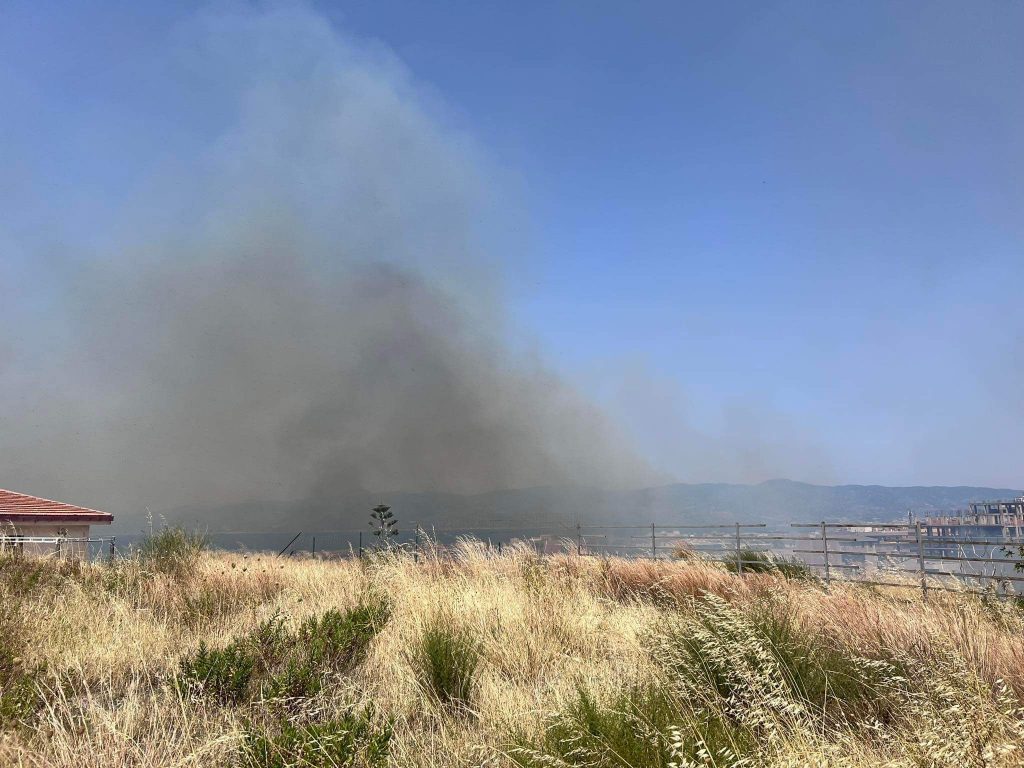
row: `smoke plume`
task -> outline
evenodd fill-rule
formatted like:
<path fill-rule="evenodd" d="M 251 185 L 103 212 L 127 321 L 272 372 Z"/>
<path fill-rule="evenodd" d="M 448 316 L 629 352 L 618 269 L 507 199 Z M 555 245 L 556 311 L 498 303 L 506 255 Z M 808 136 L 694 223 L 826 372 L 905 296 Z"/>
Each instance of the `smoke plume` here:
<path fill-rule="evenodd" d="M 604 417 L 534 358 L 514 352 L 501 301 L 500 271 L 515 246 L 514 215 L 506 215 L 499 175 L 386 51 L 347 39 L 310 10 L 292 7 L 205 12 L 177 30 L 160 56 L 186 92 L 196 152 L 162 158 L 116 214 L 116 222 L 85 249 L 72 245 L 57 256 L 35 253 L 32 285 L 27 271 L 7 276 L 26 288 L 0 338 L 7 365 L 0 369 L 0 393 L 7 404 L 0 443 L 3 485 L 125 511 L 178 505 L 335 494 L 359 490 L 438 490 L 462 492 L 563 483 L 627 486 L 651 480 L 649 471 L 628 451 Z"/>

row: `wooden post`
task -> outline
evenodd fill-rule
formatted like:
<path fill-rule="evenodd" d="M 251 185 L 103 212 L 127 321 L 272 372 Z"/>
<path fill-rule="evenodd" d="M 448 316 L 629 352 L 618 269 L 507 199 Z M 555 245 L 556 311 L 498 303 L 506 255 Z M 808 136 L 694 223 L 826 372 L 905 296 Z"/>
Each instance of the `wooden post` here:
<path fill-rule="evenodd" d="M 918 559 L 920 578 L 923 600 L 927 602 L 927 586 L 924 555 L 924 546 L 920 519 L 916 523 L 916 535 L 918 550 Z"/>
<path fill-rule="evenodd" d="M 830 589 L 831 580 L 830 579 L 830 569 L 829 554 L 827 532 L 827 526 L 824 520 L 821 524 L 822 548 L 824 561 L 824 565 L 825 585 L 827 590 Z"/>
<path fill-rule="evenodd" d="M 116 537 L 110 537 L 110 559 L 113 560 L 115 556 L 116 551 L 116 547 L 115 543 L 116 541 Z"/>
<path fill-rule="evenodd" d="M 363 557 L 362 531 L 359 531 L 358 538 L 358 548 L 359 558 L 362 559 Z"/>
<path fill-rule="evenodd" d="M 315 559 L 316 555 L 316 539 L 315 534 L 312 538 L 311 553 L 313 558 Z"/>
<path fill-rule="evenodd" d="M 577 540 L 577 556 L 580 556 L 582 553 L 582 545 L 581 526 L 578 520 L 576 524 Z"/>
<path fill-rule="evenodd" d="M 744 576 L 741 539 L 740 524 L 736 522 L 735 530 L 736 552 L 737 572 L 740 577 Z"/>
<path fill-rule="evenodd" d="M 656 540 L 655 525 L 652 521 L 651 528 L 651 553 L 652 559 L 657 560 L 656 547 Z"/>

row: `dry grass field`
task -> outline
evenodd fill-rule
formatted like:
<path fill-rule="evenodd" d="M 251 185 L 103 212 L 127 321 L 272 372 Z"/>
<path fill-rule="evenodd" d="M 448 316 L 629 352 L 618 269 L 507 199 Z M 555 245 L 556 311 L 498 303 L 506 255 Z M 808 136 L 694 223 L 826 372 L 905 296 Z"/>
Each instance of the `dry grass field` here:
<path fill-rule="evenodd" d="M 841 586 L 826 592 L 817 581 L 769 574 L 733 575 L 719 565 L 696 561 L 653 562 L 562 556 L 540 558 L 526 548 L 508 547 L 500 556 L 468 541 L 453 551 L 381 555 L 366 559 L 320 560 L 202 551 L 172 531 L 134 558 L 111 564 L 71 564 L 0 557 L 0 764 L 78 768 L 133 766 L 852 766 L 1015 766 L 1024 764 L 1024 614 L 1016 605 L 960 594 L 933 594 L 925 604 L 918 591 Z"/>

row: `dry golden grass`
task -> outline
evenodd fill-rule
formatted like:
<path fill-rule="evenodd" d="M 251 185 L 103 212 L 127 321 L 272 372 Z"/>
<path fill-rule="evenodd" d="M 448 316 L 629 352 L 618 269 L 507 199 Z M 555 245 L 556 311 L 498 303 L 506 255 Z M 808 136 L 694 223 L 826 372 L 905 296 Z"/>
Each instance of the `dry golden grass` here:
<path fill-rule="evenodd" d="M 528 548 L 508 547 L 502 555 L 468 541 L 451 551 L 381 556 L 364 563 L 354 559 L 318 560 L 218 552 L 204 554 L 184 573 L 151 573 L 139 562 L 58 569 L 27 585 L 0 570 L 0 600 L 8 609 L 0 640 L 9 644 L 16 669 L 37 669 L 42 698 L 28 715 L 2 722 L 0 764 L 32 766 L 225 766 L 238 762 L 246 727 L 291 719 L 319 720 L 372 703 L 376 721 L 394 720 L 389 766 L 507 766 L 534 749 L 533 765 L 637 766 L 612 745 L 570 757 L 549 748 L 558 718 L 578 705 L 581 687 L 603 709 L 612 712 L 624 693 L 645 687 L 679 696 L 685 710 L 652 740 L 681 740 L 707 712 L 727 724 L 733 751 L 679 749 L 673 765 L 1010 766 L 1024 765 L 1024 721 L 1020 710 L 1024 683 L 1024 620 L 1018 607 L 965 594 L 932 594 L 926 604 L 915 590 L 837 586 L 827 593 L 819 584 L 760 574 L 739 577 L 716 565 L 695 560 L 653 562 L 561 556 L 539 558 Z M 307 617 L 354 607 L 369 595 L 386 595 L 391 613 L 353 669 L 328 674 L 328 685 L 309 700 L 282 704 L 260 700 L 233 707 L 188 694 L 172 684 L 181 660 L 201 646 L 221 648 L 278 615 L 293 630 Z M 858 718 L 822 714 L 831 705 L 794 696 L 765 629 L 782 620 L 792 629 L 797 656 L 812 647 L 826 648 L 844 663 L 889 677 L 872 696 L 885 700 L 884 714 Z M 428 626 L 462 631 L 480 649 L 472 696 L 464 711 L 443 707 L 418 674 L 416 652 Z M 716 669 L 729 683 L 719 690 L 702 673 Z M 699 653 L 685 657 L 686 641 Z"/>

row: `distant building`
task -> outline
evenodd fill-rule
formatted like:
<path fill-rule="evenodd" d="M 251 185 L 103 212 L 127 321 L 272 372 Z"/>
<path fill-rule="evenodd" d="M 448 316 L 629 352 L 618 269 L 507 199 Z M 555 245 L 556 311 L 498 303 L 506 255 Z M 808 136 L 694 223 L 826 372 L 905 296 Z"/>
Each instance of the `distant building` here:
<path fill-rule="evenodd" d="M 27 554 L 45 554 L 60 551 L 64 554 L 83 554 L 88 551 L 87 541 L 91 525 L 109 525 L 113 520 L 113 515 L 96 510 L 6 490 L 0 489 L 0 548 Z"/>
<path fill-rule="evenodd" d="M 1024 533 L 1024 496 L 1013 500 L 1003 501 L 987 501 L 970 503 L 968 510 L 952 515 L 928 517 L 924 522 L 927 527 L 927 534 L 934 536 L 955 536 L 1020 538 Z"/>

